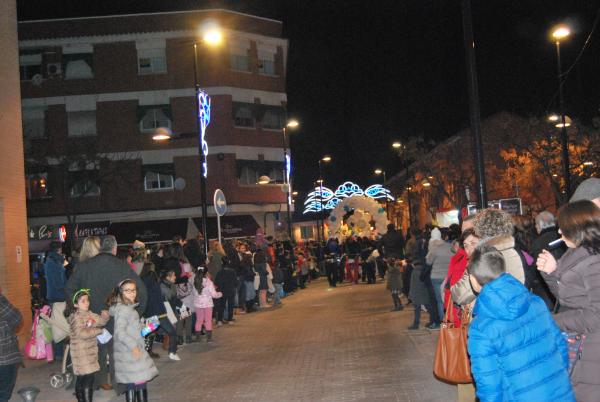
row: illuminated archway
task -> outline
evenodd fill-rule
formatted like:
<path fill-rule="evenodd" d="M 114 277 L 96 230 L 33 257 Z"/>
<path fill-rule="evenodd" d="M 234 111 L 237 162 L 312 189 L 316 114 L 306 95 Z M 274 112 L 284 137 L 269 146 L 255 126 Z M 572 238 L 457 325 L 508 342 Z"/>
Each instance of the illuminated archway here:
<path fill-rule="evenodd" d="M 387 226 L 388 222 L 385 210 L 375 199 L 365 196 L 353 196 L 342 200 L 337 204 L 330 214 L 328 220 L 329 229 L 332 236 L 342 239 L 351 235 L 364 236 L 368 236 L 372 234 L 374 229 L 379 234 L 384 235 L 387 231 Z"/>

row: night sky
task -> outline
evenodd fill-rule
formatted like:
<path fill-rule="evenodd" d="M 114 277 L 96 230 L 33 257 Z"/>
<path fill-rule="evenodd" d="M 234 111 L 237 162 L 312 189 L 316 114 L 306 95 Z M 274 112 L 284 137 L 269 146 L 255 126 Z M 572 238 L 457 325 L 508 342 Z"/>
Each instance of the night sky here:
<path fill-rule="evenodd" d="M 152 1 L 32 1 L 20 0 L 19 5 L 19 20 L 182 10 L 201 8 L 226 8 L 284 21 L 284 34 L 290 41 L 288 72 L 288 113 L 301 122 L 301 128 L 292 134 L 296 189 L 305 194 L 317 176 L 317 161 L 323 154 L 330 154 L 334 160 L 324 168 L 325 184 L 335 187 L 347 178 L 366 186 L 379 180 L 371 173 L 375 167 L 385 167 L 389 178 L 398 168 L 401 162 L 391 149 L 391 141 L 417 135 L 436 141 L 445 139 L 468 125 L 468 107 L 460 0 L 350 0 Z M 553 97 L 557 90 L 555 46 L 548 39 L 548 31 L 556 22 L 572 23 L 573 35 L 562 47 L 564 71 L 572 64 L 590 32 L 600 5 L 600 1 L 567 0 L 557 1 L 527 0 L 472 0 L 482 118 L 506 109 L 520 114 L 542 116 L 548 111 L 556 110 L 557 104 Z M 587 49 L 569 76 L 565 89 L 566 113 L 587 122 L 600 113 L 600 28 L 597 28 Z"/>

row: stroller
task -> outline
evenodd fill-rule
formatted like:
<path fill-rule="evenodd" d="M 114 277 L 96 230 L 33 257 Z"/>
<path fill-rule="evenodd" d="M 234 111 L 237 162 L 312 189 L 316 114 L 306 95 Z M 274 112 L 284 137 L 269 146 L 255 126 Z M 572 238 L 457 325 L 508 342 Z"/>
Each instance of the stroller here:
<path fill-rule="evenodd" d="M 57 343 L 64 341 L 66 344 L 60 373 L 52 374 L 50 378 L 50 385 L 54 388 L 60 388 L 64 387 L 69 388 L 73 384 L 74 376 L 70 359 L 70 350 L 69 339 L 70 327 L 64 315 L 64 311 L 66 306 L 66 302 L 57 302 L 52 305 L 52 310 L 50 316 L 43 314 L 39 316 L 51 326 L 53 341 Z"/>

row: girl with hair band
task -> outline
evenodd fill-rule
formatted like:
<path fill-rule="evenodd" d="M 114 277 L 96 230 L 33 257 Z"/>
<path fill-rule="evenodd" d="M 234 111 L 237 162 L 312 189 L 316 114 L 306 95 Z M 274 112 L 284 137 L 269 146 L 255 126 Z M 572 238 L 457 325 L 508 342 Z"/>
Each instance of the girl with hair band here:
<path fill-rule="evenodd" d="M 76 375 L 75 391 L 76 397 L 78 402 L 91 402 L 93 398 L 94 386 L 94 373 L 100 370 L 98 359 L 98 349 L 96 337 L 103 332 L 102 328 L 110 318 L 107 310 L 102 310 L 101 316 L 89 311 L 89 289 L 79 289 L 73 294 L 72 298 L 68 299 L 64 314 L 68 321 L 70 326 L 70 351 L 74 374 Z"/>

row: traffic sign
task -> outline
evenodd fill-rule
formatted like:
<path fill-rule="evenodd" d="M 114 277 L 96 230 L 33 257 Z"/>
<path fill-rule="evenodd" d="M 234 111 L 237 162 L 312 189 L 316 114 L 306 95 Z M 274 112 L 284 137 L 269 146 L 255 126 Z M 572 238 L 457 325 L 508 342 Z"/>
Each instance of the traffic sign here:
<path fill-rule="evenodd" d="M 213 203 L 215 211 L 218 216 L 224 216 L 227 211 L 227 205 L 225 196 L 222 190 L 218 189 L 217 189 L 214 194 L 214 203 Z"/>

